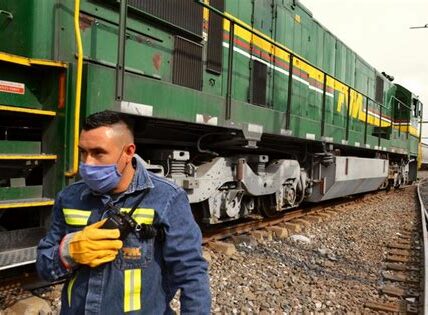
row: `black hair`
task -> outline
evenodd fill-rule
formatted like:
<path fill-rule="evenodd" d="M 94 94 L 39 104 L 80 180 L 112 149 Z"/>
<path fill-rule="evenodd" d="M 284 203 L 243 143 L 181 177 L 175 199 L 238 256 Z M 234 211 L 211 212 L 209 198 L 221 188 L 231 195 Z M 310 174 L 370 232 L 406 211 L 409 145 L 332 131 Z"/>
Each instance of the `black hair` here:
<path fill-rule="evenodd" d="M 133 135 L 133 122 L 124 114 L 108 110 L 105 110 L 100 112 L 94 113 L 87 117 L 82 127 L 83 130 L 87 131 L 101 127 L 106 126 L 110 126 L 121 123 L 126 125 L 126 126 Z"/>

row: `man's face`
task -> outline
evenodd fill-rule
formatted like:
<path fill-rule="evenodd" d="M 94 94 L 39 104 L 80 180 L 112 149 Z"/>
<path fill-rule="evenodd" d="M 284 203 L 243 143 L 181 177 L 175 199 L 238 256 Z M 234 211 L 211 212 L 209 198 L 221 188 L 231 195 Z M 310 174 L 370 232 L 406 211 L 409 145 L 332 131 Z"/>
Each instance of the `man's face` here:
<path fill-rule="evenodd" d="M 120 135 L 111 127 L 105 126 L 86 131 L 84 129 L 81 133 L 79 143 L 81 162 L 91 165 L 97 165 L 118 164 L 118 169 L 121 170 L 126 162 L 123 154 L 126 146 L 120 138 Z"/>

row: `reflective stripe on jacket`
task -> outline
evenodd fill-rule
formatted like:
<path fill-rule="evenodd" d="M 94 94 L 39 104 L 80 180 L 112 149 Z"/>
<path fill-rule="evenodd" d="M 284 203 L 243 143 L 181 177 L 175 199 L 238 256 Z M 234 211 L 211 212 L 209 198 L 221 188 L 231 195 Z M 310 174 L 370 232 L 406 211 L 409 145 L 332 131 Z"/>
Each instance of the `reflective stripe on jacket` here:
<path fill-rule="evenodd" d="M 210 314 L 211 301 L 206 261 L 202 258 L 201 247 L 201 232 L 193 218 L 186 193 L 167 180 L 150 173 L 144 168 L 141 158 L 136 156 L 137 165 L 135 175 L 127 191 L 113 199 L 108 195 L 97 195 L 91 192 L 87 185 L 81 180 L 65 188 L 57 197 L 53 210 L 51 226 L 47 234 L 39 243 L 36 267 L 39 273 L 45 280 L 52 281 L 67 278 L 62 294 L 61 314 L 172 314 L 169 304 L 178 289 L 181 289 L 181 314 Z M 121 211 L 129 211 L 144 190 L 145 196 L 133 216 L 137 222 L 148 224 L 152 223 L 162 226 L 164 233 L 163 241 L 157 239 L 142 240 L 133 233 L 128 234 L 123 247 L 114 261 L 94 268 L 82 265 L 71 271 L 64 268 L 60 261 L 58 251 L 59 243 L 66 234 L 75 232 L 108 216 L 107 204 L 111 202 Z"/>

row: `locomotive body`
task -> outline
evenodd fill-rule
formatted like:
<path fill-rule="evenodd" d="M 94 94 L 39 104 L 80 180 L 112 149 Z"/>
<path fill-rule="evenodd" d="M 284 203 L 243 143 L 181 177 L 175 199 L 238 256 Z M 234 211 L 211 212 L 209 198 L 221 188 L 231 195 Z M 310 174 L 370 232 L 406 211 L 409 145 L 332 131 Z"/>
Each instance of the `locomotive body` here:
<path fill-rule="evenodd" d="M 79 125 L 86 116 L 101 110 L 108 109 L 129 114 L 135 122 L 135 135 L 139 153 L 146 160 L 148 169 L 172 180 L 187 191 L 195 216 L 201 223 L 214 224 L 238 219 L 258 211 L 267 216 L 298 206 L 302 201 L 316 202 L 403 184 L 415 180 L 420 134 L 418 124 L 423 106 L 416 96 L 403 86 L 393 83 L 390 76 L 375 69 L 315 20 L 311 12 L 296 0 L 206 1 L 156 0 L 101 1 L 97 0 L 28 0 L 21 2 L 6 0 L 0 6 L 0 160 L 0 270 L 34 261 L 34 247 L 46 228 L 55 194 L 67 184 L 77 179 Z"/>

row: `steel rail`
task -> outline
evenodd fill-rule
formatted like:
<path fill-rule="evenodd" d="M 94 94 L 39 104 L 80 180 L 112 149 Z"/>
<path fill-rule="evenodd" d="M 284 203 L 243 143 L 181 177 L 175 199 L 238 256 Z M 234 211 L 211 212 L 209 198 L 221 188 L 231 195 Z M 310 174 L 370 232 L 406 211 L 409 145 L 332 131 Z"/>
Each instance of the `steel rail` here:
<path fill-rule="evenodd" d="M 427 279 L 428 257 L 428 241 L 427 224 L 428 214 L 422 199 L 421 192 L 421 188 L 420 190 L 421 185 L 426 184 L 428 185 L 428 183 L 425 183 L 425 180 L 422 180 L 417 186 L 418 197 L 420 205 L 421 217 L 422 224 L 423 242 L 423 246 L 424 254 L 423 252 L 424 266 L 423 278 L 424 284 L 424 291 L 422 305 L 422 314 L 428 315 L 428 309 L 426 306 L 428 299 L 428 283 Z"/>
<path fill-rule="evenodd" d="M 286 213 L 282 213 L 285 215 L 270 218 L 256 219 L 246 222 L 239 223 L 232 226 L 220 228 L 221 229 L 205 232 L 203 234 L 203 244 L 206 244 L 212 241 L 220 240 L 236 235 L 247 233 L 251 231 L 268 227 L 276 225 L 280 223 L 289 221 L 295 219 L 300 218 L 310 213 L 314 213 L 299 208 L 299 209 Z"/>

